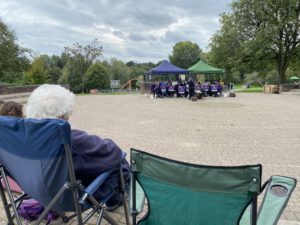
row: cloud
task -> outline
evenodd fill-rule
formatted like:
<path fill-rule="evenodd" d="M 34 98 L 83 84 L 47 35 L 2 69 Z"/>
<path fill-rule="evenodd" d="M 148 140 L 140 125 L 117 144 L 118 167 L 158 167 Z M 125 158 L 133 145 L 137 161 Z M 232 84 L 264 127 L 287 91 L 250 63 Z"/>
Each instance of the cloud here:
<path fill-rule="evenodd" d="M 157 39 L 152 35 L 146 35 L 135 33 L 130 33 L 129 38 L 130 39 L 133 41 L 139 42 L 142 41 L 156 41 Z"/>
<path fill-rule="evenodd" d="M 97 37 L 103 48 L 105 58 L 115 57 L 124 61 L 134 60 L 140 62 L 152 61 L 156 62 L 167 58 L 176 42 L 183 41 L 191 41 L 197 43 L 199 47 L 205 50 L 213 33 L 219 28 L 219 14 L 229 10 L 228 5 L 231 0 L 155 0 L 148 1 L 144 0 L 91 0 L 87 1 L 75 0 L 47 0 L 43 1 L 31 0 L 0 1 L 0 18 L 14 30 L 18 38 L 18 42 L 23 46 L 31 49 L 42 54 L 60 54 L 66 46 L 70 46 L 76 42 L 87 44 Z"/>

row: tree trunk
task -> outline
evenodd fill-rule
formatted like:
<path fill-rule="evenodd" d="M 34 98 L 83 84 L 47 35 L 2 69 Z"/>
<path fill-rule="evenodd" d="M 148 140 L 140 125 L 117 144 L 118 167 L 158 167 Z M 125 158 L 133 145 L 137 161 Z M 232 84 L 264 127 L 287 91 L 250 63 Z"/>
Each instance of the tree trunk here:
<path fill-rule="evenodd" d="M 288 66 L 288 62 L 287 58 L 284 54 L 280 53 L 282 54 L 279 53 L 277 59 L 277 63 L 278 79 L 278 85 L 283 84 L 285 83 L 286 79 L 286 73 Z"/>
<path fill-rule="evenodd" d="M 287 71 L 282 68 L 278 68 L 278 77 L 279 75 L 278 80 L 278 85 L 283 84 L 285 81 L 285 72 Z"/>
<path fill-rule="evenodd" d="M 288 64 L 289 64 L 288 60 L 286 60 L 283 62 L 283 66 L 280 72 L 279 77 L 280 75 L 279 79 L 280 77 L 279 81 L 280 79 L 280 84 L 282 84 L 286 83 L 286 72 L 288 68 Z"/>

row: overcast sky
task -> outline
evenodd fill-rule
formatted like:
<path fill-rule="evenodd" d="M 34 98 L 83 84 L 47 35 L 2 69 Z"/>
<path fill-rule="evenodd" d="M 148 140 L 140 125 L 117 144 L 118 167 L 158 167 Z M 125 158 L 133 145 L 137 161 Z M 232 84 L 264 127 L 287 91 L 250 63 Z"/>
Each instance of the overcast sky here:
<path fill-rule="evenodd" d="M 202 50 L 207 51 L 210 38 L 220 28 L 219 19 L 219 14 L 229 10 L 230 0 L 116 0 L 0 0 L 0 16 L 3 22 L 15 31 L 19 42 L 23 47 L 27 47 L 41 54 L 61 54 L 65 46 L 70 46 L 74 43 L 88 44 L 97 37 L 103 49 L 103 58 L 108 59 L 114 57 L 125 62 L 132 60 L 138 62 L 157 62 L 167 58 L 172 51 L 172 47 L 179 41 L 189 41 L 196 42 Z"/>

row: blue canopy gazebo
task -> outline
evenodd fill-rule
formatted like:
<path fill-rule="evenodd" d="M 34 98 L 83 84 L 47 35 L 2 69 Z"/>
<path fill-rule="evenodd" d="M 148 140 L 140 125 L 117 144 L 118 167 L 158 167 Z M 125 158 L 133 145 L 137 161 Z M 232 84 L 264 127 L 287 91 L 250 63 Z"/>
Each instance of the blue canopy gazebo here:
<path fill-rule="evenodd" d="M 168 60 L 164 60 L 161 64 L 154 68 L 153 68 L 145 73 L 144 78 L 144 83 L 142 86 L 142 92 L 149 92 L 150 88 L 150 84 L 151 86 L 152 82 L 146 82 L 149 81 L 152 75 L 168 75 L 166 76 L 175 75 L 176 77 L 177 82 L 179 79 L 179 75 L 184 74 L 189 74 L 189 71 L 181 68 L 177 67 L 169 62 Z"/>
<path fill-rule="evenodd" d="M 168 60 L 164 60 L 161 64 L 154 68 L 146 72 L 145 75 L 157 75 L 180 74 L 189 74 L 189 71 L 181 68 L 177 67 L 169 62 Z"/>

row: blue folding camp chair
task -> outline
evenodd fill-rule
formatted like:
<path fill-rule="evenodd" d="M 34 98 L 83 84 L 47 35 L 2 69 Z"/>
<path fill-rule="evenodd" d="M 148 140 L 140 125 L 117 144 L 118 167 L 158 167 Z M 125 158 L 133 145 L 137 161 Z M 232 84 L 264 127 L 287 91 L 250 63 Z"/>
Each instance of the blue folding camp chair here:
<path fill-rule="evenodd" d="M 133 225 L 213 225 L 272 225 L 277 224 L 278 220 L 290 197 L 296 185 L 296 180 L 288 177 L 276 176 L 271 177 L 270 181 L 261 187 L 261 180 L 262 166 L 258 164 L 241 166 L 229 167 L 198 165 L 181 162 L 153 155 L 139 150 L 131 149 L 132 181 L 132 189 L 130 197 L 131 208 L 131 212 L 133 216 Z M 266 186 L 266 193 L 258 214 L 257 211 L 257 197 L 260 193 Z M 142 210 L 146 196 L 148 207 L 148 211 L 144 217 L 137 221 L 137 216 Z"/>
<path fill-rule="evenodd" d="M 211 84 L 211 94 L 216 97 L 218 96 L 218 88 L 217 84 Z"/>
<path fill-rule="evenodd" d="M 121 162 L 125 159 L 126 153 L 123 154 L 119 162 L 120 166 L 100 175 L 86 188 L 77 180 L 75 176 L 70 146 L 71 142 L 71 132 L 69 123 L 63 120 L 53 119 L 33 120 L 35 119 L 23 119 L 8 117 L 0 117 L 0 153 L 1 175 L 4 180 L 8 190 L 8 194 L 11 204 L 8 204 L 1 185 L 0 194 L 3 202 L 9 225 L 14 224 L 13 219 L 15 218 L 18 225 L 22 224 L 17 212 L 18 205 L 22 200 L 14 198 L 9 188 L 9 184 L 7 178 L 8 174 L 17 182 L 27 195 L 41 203 L 45 209 L 34 224 L 39 224 L 51 209 L 60 215 L 66 224 L 72 218 L 77 218 L 79 225 L 86 224 L 93 215 L 97 213 L 99 214 L 97 225 L 100 224 L 103 218 L 113 225 L 117 225 L 113 218 L 105 211 L 105 204 L 114 193 L 99 203 L 93 196 L 94 192 L 99 188 L 108 177 L 112 173 L 118 170 L 120 175 L 121 188 L 120 192 L 122 193 L 127 225 L 129 225 L 128 211 L 126 201 L 124 194 L 125 187 L 121 165 Z M 82 212 L 90 209 L 85 217 Z M 66 212 L 75 212 L 67 217 Z M 10 205 L 13 211 L 13 217 L 10 213 Z"/>
<path fill-rule="evenodd" d="M 178 95 L 180 96 L 184 96 L 185 95 L 186 87 L 182 85 L 179 85 L 178 88 Z"/>

